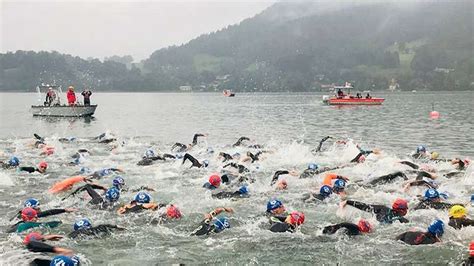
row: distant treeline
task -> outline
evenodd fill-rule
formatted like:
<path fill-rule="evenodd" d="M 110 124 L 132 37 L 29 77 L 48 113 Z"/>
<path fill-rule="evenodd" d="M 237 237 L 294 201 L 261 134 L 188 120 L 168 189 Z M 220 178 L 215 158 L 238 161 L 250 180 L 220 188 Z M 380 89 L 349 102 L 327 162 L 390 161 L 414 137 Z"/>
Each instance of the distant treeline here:
<path fill-rule="evenodd" d="M 302 91 L 319 90 L 321 85 L 349 81 L 355 84 L 357 88 L 376 90 L 387 89 L 390 84 L 399 86 L 401 90 L 474 90 L 474 54 L 473 20 L 474 1 L 429 2 L 397 4 L 393 3 L 349 6 L 339 5 L 324 8 L 324 3 L 277 3 L 254 17 L 216 32 L 203 35 L 181 46 L 174 46 L 158 50 L 140 64 L 130 64 L 131 57 L 111 57 L 104 61 L 83 59 L 54 52 L 32 52 L 18 51 L 14 53 L 0 54 L 0 90 L 31 90 L 40 82 L 49 82 L 53 80 L 62 85 L 73 84 L 103 90 L 144 91 L 164 91 L 177 90 L 182 85 L 205 91 L 228 89 L 239 91 Z"/>

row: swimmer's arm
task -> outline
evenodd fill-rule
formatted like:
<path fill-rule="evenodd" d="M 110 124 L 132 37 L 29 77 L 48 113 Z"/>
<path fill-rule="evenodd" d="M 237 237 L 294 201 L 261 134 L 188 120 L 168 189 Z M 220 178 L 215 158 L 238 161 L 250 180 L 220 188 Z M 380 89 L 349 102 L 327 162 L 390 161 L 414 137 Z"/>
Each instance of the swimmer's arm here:
<path fill-rule="evenodd" d="M 347 199 L 346 204 L 352 206 L 361 210 L 369 212 L 374 211 L 374 206 L 369 204 L 366 204 L 361 202 L 349 200 L 348 201 Z"/>
<path fill-rule="evenodd" d="M 66 208 L 64 209 L 54 209 L 48 210 L 41 212 L 40 212 L 36 215 L 40 218 L 41 217 L 45 217 L 60 214 L 68 212 L 73 212 L 77 210 L 70 208 Z"/>
<path fill-rule="evenodd" d="M 419 166 L 414 163 L 407 161 L 401 161 L 398 163 L 403 164 L 404 164 L 414 169 L 419 169 Z"/>
<path fill-rule="evenodd" d="M 207 219 L 211 219 L 216 216 L 223 212 L 232 213 L 235 211 L 231 208 L 225 207 L 220 207 L 218 208 L 217 208 L 211 212 L 205 215 L 206 220 Z"/>

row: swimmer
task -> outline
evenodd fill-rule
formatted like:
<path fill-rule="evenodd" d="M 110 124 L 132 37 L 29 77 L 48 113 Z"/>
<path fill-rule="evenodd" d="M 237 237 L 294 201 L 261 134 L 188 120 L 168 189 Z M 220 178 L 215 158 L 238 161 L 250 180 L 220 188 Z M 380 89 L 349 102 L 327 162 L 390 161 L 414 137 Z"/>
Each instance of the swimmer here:
<path fill-rule="evenodd" d="M 337 194 L 343 196 L 345 196 L 345 190 L 346 182 L 350 180 L 347 177 L 335 174 L 336 173 L 327 173 L 323 181 L 323 185 L 327 185 L 332 187 L 332 191 Z M 332 183 L 333 181 L 334 179 L 334 183 Z"/>
<path fill-rule="evenodd" d="M 433 244 L 441 241 L 440 238 L 444 233 L 444 223 L 440 220 L 435 220 L 428 228 L 426 232 L 416 231 L 409 231 L 402 234 L 396 237 L 396 240 L 400 240 L 410 245 Z"/>
<path fill-rule="evenodd" d="M 166 206 L 166 204 L 160 204 L 153 202 L 151 202 L 151 197 L 148 193 L 144 192 L 140 192 L 136 194 L 134 198 L 130 203 L 123 206 L 118 209 L 117 213 L 120 215 L 129 213 L 133 213 L 140 212 L 144 210 L 156 210 L 162 207 Z"/>
<path fill-rule="evenodd" d="M 44 211 L 41 211 L 40 204 L 39 200 L 38 200 L 34 198 L 28 198 L 24 203 L 23 208 L 30 208 L 34 209 L 37 213 L 37 217 L 40 218 L 64 213 L 68 213 L 77 211 L 76 209 L 72 208 L 66 208 L 60 209 L 62 208 L 56 209 L 52 209 Z M 15 218 L 21 219 L 22 210 L 20 210 L 17 215 L 16 215 L 11 219 L 9 220 L 13 220 Z"/>
<path fill-rule="evenodd" d="M 274 174 L 271 181 L 271 186 L 273 186 L 278 180 L 281 175 L 288 175 L 286 174 L 293 176 L 298 176 L 298 173 L 296 171 L 292 170 L 291 171 L 285 170 L 279 170 L 274 173 Z"/>
<path fill-rule="evenodd" d="M 326 137 L 322 139 L 319 143 L 319 144 L 317 148 L 312 151 L 316 153 L 318 152 L 321 152 L 322 151 L 322 147 L 324 143 L 325 142 L 330 139 L 334 139 L 330 136 L 326 136 Z"/>
<path fill-rule="evenodd" d="M 305 220 L 305 216 L 303 212 L 293 211 L 283 220 L 278 221 L 273 223 L 270 228 L 271 233 L 272 232 L 288 232 L 295 233 L 299 226 L 303 224 Z"/>
<path fill-rule="evenodd" d="M 200 162 L 195 158 L 191 155 L 187 153 L 186 153 L 183 158 L 182 164 L 184 164 L 188 159 L 192 164 L 193 165 L 189 168 L 195 167 L 199 168 L 208 167 L 209 163 L 209 161 L 207 160 L 203 160 L 202 163 Z"/>
<path fill-rule="evenodd" d="M 248 173 L 251 171 L 243 165 L 232 162 L 230 163 L 229 163 L 223 166 L 223 168 L 229 167 L 229 166 L 234 168 L 237 169 L 239 174 Z"/>
<path fill-rule="evenodd" d="M 159 213 L 159 217 L 158 219 L 154 219 L 150 222 L 153 224 L 162 224 L 165 222 L 182 218 L 182 216 L 181 212 L 175 205 L 171 204 L 167 206 L 160 207 Z"/>
<path fill-rule="evenodd" d="M 421 145 L 419 145 L 416 150 L 416 152 L 411 156 L 415 159 L 426 159 L 431 158 L 431 154 L 428 152 L 427 151 L 425 146 Z"/>
<path fill-rule="evenodd" d="M 154 151 L 150 149 L 147 149 L 142 159 L 136 164 L 138 165 L 145 166 L 153 164 L 155 160 L 156 161 L 159 160 L 166 161 L 167 157 L 169 159 L 176 159 L 176 157 L 170 154 L 163 154 L 162 156 L 158 155 L 156 155 Z"/>
<path fill-rule="evenodd" d="M 80 261 L 78 257 L 76 256 L 69 256 L 59 255 L 61 256 L 56 256 L 50 260 L 37 258 L 33 260 L 30 264 L 30 266 L 78 266 L 80 265 Z"/>
<path fill-rule="evenodd" d="M 0 167 L 3 169 L 13 169 L 18 167 L 20 163 L 20 161 L 17 156 L 12 156 L 8 161 L 0 162 Z"/>
<path fill-rule="evenodd" d="M 220 207 L 207 214 L 204 215 L 204 220 L 201 221 L 197 229 L 196 229 L 190 234 L 193 236 L 199 236 L 212 234 L 221 232 L 230 227 L 229 219 L 224 216 L 218 217 L 218 215 L 224 212 L 232 214 L 234 212 L 232 208 Z"/>
<path fill-rule="evenodd" d="M 96 236 L 109 235 L 111 232 L 116 231 L 121 231 L 125 230 L 125 228 L 110 224 L 102 224 L 93 227 L 90 221 L 86 218 L 85 218 L 75 222 L 73 226 L 74 231 L 68 234 L 68 237 L 73 239 L 78 237 L 81 236 Z"/>
<path fill-rule="evenodd" d="M 225 161 L 233 160 L 233 157 L 231 155 L 224 152 L 220 152 L 218 156 L 218 159 L 222 159 L 222 162 L 227 162 Z"/>
<path fill-rule="evenodd" d="M 238 189 L 238 190 L 233 192 L 227 191 L 222 191 L 217 193 L 213 193 L 212 196 L 214 198 L 222 199 L 227 198 L 245 198 L 249 197 L 249 191 L 247 187 L 248 186 L 243 186 Z"/>
<path fill-rule="evenodd" d="M 211 175 L 209 178 L 208 182 L 204 183 L 203 187 L 207 189 L 212 190 L 219 188 L 222 181 L 221 177 L 218 175 Z"/>
<path fill-rule="evenodd" d="M 32 232 L 27 234 L 23 242 L 28 250 L 31 252 L 39 252 L 54 253 L 69 256 L 73 254 L 72 250 L 54 246 L 44 243 L 46 241 L 57 241 L 65 237 L 61 235 L 43 235 L 38 232 Z"/>
<path fill-rule="evenodd" d="M 436 189 L 438 188 L 438 183 L 435 181 L 429 178 L 424 177 L 420 180 L 416 180 L 408 182 L 404 187 L 404 190 L 407 191 L 410 187 L 415 186 L 425 186 L 429 188 Z"/>
<path fill-rule="evenodd" d="M 408 178 L 403 172 L 399 171 L 393 173 L 377 177 L 368 182 L 368 185 L 375 186 L 375 185 L 384 184 L 391 182 L 398 177 L 400 177 L 405 180 L 408 180 Z"/>
<path fill-rule="evenodd" d="M 454 204 L 442 202 L 442 200 L 441 196 L 446 196 L 445 194 L 441 194 L 435 189 L 431 188 L 427 190 L 426 189 L 424 196 L 420 202 L 413 208 L 414 210 L 423 209 L 427 209 L 431 208 L 436 209 L 449 209 L 455 205 L 463 205 L 461 204 Z"/>
<path fill-rule="evenodd" d="M 63 222 L 59 221 L 43 222 L 38 222 L 38 212 L 34 209 L 30 207 L 26 208 L 25 208 L 21 211 L 21 215 L 22 221 L 19 222 L 11 226 L 11 227 L 6 231 L 10 233 L 13 232 L 22 232 L 32 228 L 39 227 L 45 227 L 54 228 L 58 226 Z"/>
<path fill-rule="evenodd" d="M 249 141 L 251 140 L 247 137 L 243 136 L 241 137 L 236 141 L 238 142 L 236 142 L 231 146 L 236 147 L 241 145 L 243 141 Z"/>
<path fill-rule="evenodd" d="M 406 200 L 402 199 L 396 199 L 392 205 L 392 208 L 389 208 L 383 205 L 373 205 L 351 200 L 348 200 L 341 202 L 341 207 L 346 207 L 344 206 L 349 205 L 364 211 L 374 213 L 378 222 L 390 224 L 397 220 L 402 223 L 410 222 L 406 218 L 402 217 L 407 214 L 408 208 L 408 204 Z"/>
<path fill-rule="evenodd" d="M 260 156 L 264 153 L 263 151 L 259 151 L 254 154 L 252 152 L 248 151 L 246 154 L 246 157 L 242 158 L 241 162 L 246 162 L 251 161 L 249 162 L 253 163 L 260 160 Z"/>
<path fill-rule="evenodd" d="M 331 196 L 331 195 L 333 191 L 332 187 L 328 185 L 322 185 L 320 189 L 319 194 L 315 193 L 309 193 L 309 194 L 304 196 L 302 201 L 306 201 L 306 202 L 318 200 L 319 201 L 323 201 Z"/>
<path fill-rule="evenodd" d="M 48 167 L 48 164 L 44 161 L 43 161 L 38 164 L 38 167 L 20 167 L 19 166 L 18 171 L 22 171 L 30 173 L 38 172 L 44 174 L 46 171 Z"/>
<path fill-rule="evenodd" d="M 198 143 L 198 138 L 201 137 L 206 137 L 209 135 L 207 134 L 202 134 L 196 133 L 198 134 L 194 134 L 192 143 L 187 145 L 180 143 L 176 143 L 171 147 L 171 151 L 174 151 L 180 153 L 185 152 L 189 150 Z"/>
<path fill-rule="evenodd" d="M 125 172 L 121 169 L 119 168 L 103 168 L 103 169 L 96 171 L 90 175 L 91 178 L 96 179 L 100 179 L 103 177 L 108 176 L 114 174 L 121 173 Z"/>
<path fill-rule="evenodd" d="M 76 141 L 78 139 L 75 137 L 69 136 L 71 137 L 63 137 L 58 139 L 59 142 L 64 143 L 71 143 Z"/>
<path fill-rule="evenodd" d="M 277 222 L 281 222 L 281 221 L 286 219 L 287 215 L 287 213 L 285 207 L 281 201 L 277 199 L 272 199 L 267 202 L 266 215 L 269 219 L 270 224 Z"/>
<path fill-rule="evenodd" d="M 470 226 L 474 226 L 474 220 L 467 218 L 467 212 L 465 207 L 460 205 L 454 205 L 449 211 L 449 221 L 448 225 L 456 229 L 461 229 L 464 227 Z"/>
<path fill-rule="evenodd" d="M 372 231 L 372 227 L 370 223 L 364 219 L 360 219 L 358 223 L 359 224 L 348 223 L 346 222 L 328 226 L 324 227 L 323 231 L 323 234 L 332 234 L 336 233 L 339 229 L 344 229 L 345 234 L 352 236 L 356 235 L 360 235 L 365 233 L 369 233 Z"/>

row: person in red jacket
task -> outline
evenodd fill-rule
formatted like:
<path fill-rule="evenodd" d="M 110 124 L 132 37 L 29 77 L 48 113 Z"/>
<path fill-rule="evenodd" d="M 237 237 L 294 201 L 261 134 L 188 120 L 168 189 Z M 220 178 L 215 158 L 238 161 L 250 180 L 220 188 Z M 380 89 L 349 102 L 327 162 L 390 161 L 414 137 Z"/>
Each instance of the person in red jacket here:
<path fill-rule="evenodd" d="M 74 92 L 74 88 L 73 86 L 69 86 L 68 90 L 67 95 L 68 104 L 70 105 L 74 105 L 76 101 L 76 97 Z"/>

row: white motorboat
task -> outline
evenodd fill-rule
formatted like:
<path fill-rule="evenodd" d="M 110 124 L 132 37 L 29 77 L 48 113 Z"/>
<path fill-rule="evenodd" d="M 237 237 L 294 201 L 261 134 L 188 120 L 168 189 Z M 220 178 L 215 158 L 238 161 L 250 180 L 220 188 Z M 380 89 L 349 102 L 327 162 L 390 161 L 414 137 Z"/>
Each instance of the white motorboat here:
<path fill-rule="evenodd" d="M 54 92 L 53 97 L 50 102 L 45 101 L 42 105 L 31 105 L 31 111 L 34 116 L 59 117 L 85 117 L 93 115 L 98 105 L 82 105 L 78 104 L 72 105 L 61 105 L 60 96 L 62 93 L 61 87 L 57 85 L 43 84 L 37 87 L 37 92 L 41 98 L 41 89 L 49 90 L 50 89 Z"/>

